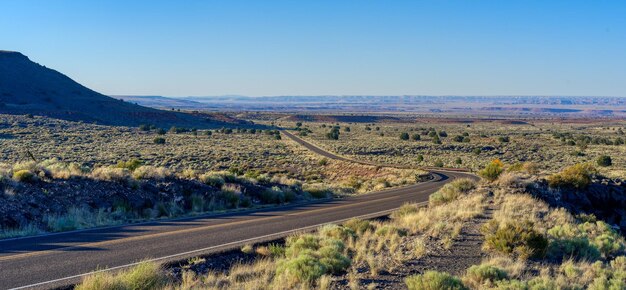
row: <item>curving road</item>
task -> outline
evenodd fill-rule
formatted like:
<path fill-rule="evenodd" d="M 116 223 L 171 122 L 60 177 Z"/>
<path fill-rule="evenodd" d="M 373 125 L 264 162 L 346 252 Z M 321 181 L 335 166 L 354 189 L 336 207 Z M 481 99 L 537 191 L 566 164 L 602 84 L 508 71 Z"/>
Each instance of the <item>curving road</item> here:
<path fill-rule="evenodd" d="M 339 222 L 355 217 L 368 218 L 386 215 L 406 202 L 426 203 L 429 195 L 451 180 L 462 177 L 475 178 L 475 176 L 461 172 L 442 171 L 432 170 L 434 178 L 424 183 L 341 199 L 320 201 L 304 204 L 297 204 L 265 209 L 136 224 L 6 240 L 0 240 L 0 289 L 23 288 L 47 289 L 76 283 L 85 274 L 101 269 L 115 270 L 130 266 L 140 260 L 175 261 L 203 254 L 235 248 L 250 243 L 272 240 L 296 232 L 314 229 L 326 223 Z M 328 158 L 354 161 L 323 150 L 283 130 L 284 135 L 313 151 Z"/>

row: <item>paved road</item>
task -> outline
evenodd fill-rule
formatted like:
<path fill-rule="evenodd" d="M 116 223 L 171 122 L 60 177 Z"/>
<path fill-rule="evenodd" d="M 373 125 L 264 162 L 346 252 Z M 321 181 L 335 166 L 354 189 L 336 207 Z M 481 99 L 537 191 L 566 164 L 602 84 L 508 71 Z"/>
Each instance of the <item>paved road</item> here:
<path fill-rule="evenodd" d="M 372 217 L 383 216 L 407 202 L 426 202 L 429 195 L 446 183 L 457 178 L 474 176 L 462 172 L 432 171 L 435 178 L 427 182 L 401 188 L 397 188 L 349 198 L 320 201 L 314 203 L 289 205 L 275 208 L 138 224 L 0 241 L 0 290 L 20 287 L 45 289 L 76 283 L 82 275 L 102 268 L 115 269 L 126 267 L 141 260 L 152 259 L 160 261 L 175 261 L 203 254 L 239 247 L 248 243 L 272 240 L 294 232 L 314 229 L 322 224 L 342 221 L 355 217 Z M 342 158 L 320 149 L 288 133 L 284 134 L 319 154 L 335 159 Z"/>

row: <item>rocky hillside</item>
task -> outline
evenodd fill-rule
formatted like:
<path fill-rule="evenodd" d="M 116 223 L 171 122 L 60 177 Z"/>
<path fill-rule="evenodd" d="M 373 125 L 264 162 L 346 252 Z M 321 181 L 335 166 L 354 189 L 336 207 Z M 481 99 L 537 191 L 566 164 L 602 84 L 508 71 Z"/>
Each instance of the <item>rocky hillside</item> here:
<path fill-rule="evenodd" d="M 214 127 L 219 126 L 211 121 L 200 117 L 177 112 L 166 111 L 149 108 L 115 99 L 101 94 L 85 87 L 59 72 L 33 62 L 26 56 L 18 52 L 6 51 L 0 51 L 0 113 L 13 114 L 33 114 L 74 121 L 81 121 L 109 125 L 121 125 L 136 126 L 142 124 L 151 124 L 159 126 L 206 127 Z"/>

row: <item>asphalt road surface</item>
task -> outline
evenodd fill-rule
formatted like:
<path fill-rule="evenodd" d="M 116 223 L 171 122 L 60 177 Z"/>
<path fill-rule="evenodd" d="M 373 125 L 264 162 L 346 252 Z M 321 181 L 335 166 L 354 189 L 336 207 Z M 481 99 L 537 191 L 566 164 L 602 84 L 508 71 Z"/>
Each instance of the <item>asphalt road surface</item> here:
<path fill-rule="evenodd" d="M 47 289 L 77 283 L 85 274 L 98 270 L 116 270 L 130 266 L 142 260 L 176 261 L 199 255 L 235 248 L 250 243 L 273 240 L 295 232 L 315 229 L 323 224 L 343 221 L 355 217 L 368 218 L 386 215 L 407 202 L 422 203 L 427 202 L 428 196 L 446 183 L 458 178 L 476 178 L 470 174 L 459 172 L 432 170 L 434 178 L 429 181 L 405 187 L 386 190 L 358 196 L 256 210 L 152 222 L 6 240 L 0 240 L 0 289 L 25 288 Z M 328 158 L 349 160 L 325 151 L 284 131 L 284 136 L 291 138 L 311 150 Z"/>

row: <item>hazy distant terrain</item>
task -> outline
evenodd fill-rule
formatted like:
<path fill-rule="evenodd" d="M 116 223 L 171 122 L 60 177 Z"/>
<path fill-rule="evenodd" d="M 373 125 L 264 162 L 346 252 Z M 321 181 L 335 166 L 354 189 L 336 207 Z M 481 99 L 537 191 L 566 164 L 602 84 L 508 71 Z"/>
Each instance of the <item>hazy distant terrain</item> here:
<path fill-rule="evenodd" d="M 336 112 L 367 112 L 372 113 L 383 112 L 456 115 L 511 116 L 520 117 L 526 116 L 561 117 L 626 117 L 626 97 L 576 97 L 520 96 L 365 96 L 282 96 L 260 97 L 230 96 L 202 97 L 180 97 L 140 96 L 116 96 L 116 98 L 124 99 L 141 105 L 159 108 L 172 108 L 190 110 L 235 111 L 245 110 L 256 111 L 299 112 L 305 111 L 321 113 Z"/>

